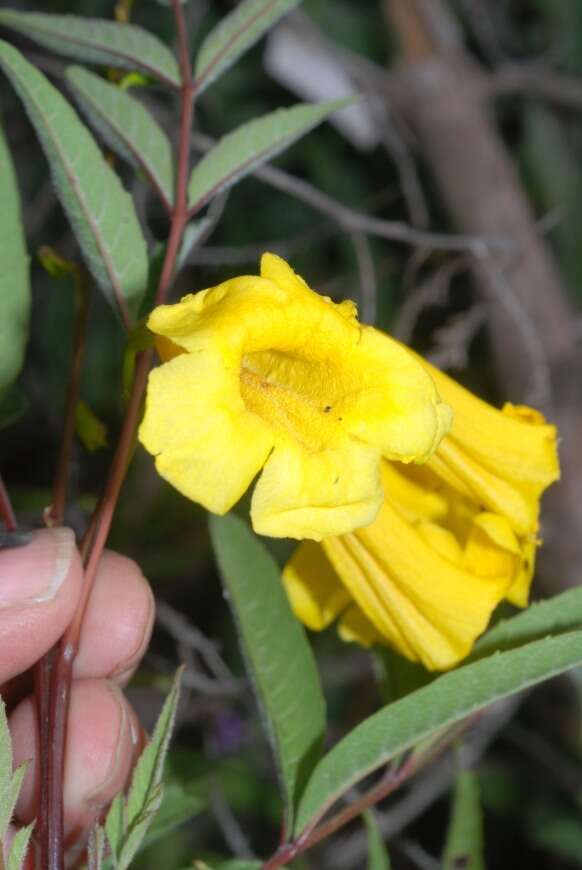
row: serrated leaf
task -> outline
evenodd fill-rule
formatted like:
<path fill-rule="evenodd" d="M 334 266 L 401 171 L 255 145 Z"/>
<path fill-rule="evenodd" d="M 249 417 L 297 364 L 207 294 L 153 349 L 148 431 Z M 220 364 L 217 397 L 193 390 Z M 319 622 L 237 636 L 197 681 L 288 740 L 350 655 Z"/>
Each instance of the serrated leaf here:
<path fill-rule="evenodd" d="M 117 861 L 115 865 L 115 870 L 127 870 L 141 845 L 149 828 L 153 822 L 154 818 L 162 803 L 164 789 L 161 783 L 150 791 L 147 803 L 137 817 L 136 816 L 129 828 Z"/>
<path fill-rule="evenodd" d="M 390 870 L 390 859 L 381 833 L 373 813 L 368 811 L 363 814 L 364 822 L 367 830 L 368 840 L 368 859 L 367 870 Z"/>
<path fill-rule="evenodd" d="M 9 779 L 7 787 L 0 789 L 0 840 L 4 838 L 14 812 L 15 805 L 19 795 L 27 768 L 28 764 L 24 764 L 15 770 L 11 779 Z"/>
<path fill-rule="evenodd" d="M 0 331 L 0 399 L 4 397 L 16 378 L 22 365 L 28 334 L 30 305 L 29 263 L 20 211 L 20 199 L 11 157 L 2 130 L 0 126 Z"/>
<path fill-rule="evenodd" d="M 97 64 L 132 70 L 139 70 L 172 86 L 178 86 L 180 82 L 179 68 L 175 58 L 165 44 L 152 34 L 138 26 L 101 19 L 68 15 L 22 12 L 14 10 L 1 10 L 0 15 L 0 24 L 22 33 L 43 46 L 59 54 L 91 64 Z"/>
<path fill-rule="evenodd" d="M 280 580 L 280 572 L 275 562 L 244 521 L 231 514 L 223 517 L 210 516 L 210 531 L 220 570 L 239 631 L 241 644 L 264 718 L 265 727 L 276 757 L 282 787 L 285 797 L 287 830 L 291 831 L 295 808 L 305 781 L 317 757 L 325 727 L 325 706 L 315 661 L 304 630 L 292 613 Z"/>
<path fill-rule="evenodd" d="M 140 847 L 140 852 L 168 834 L 173 830 L 204 810 L 208 804 L 208 800 L 201 786 L 195 788 L 190 782 L 186 788 L 176 783 L 165 784 L 162 804 Z"/>
<path fill-rule="evenodd" d="M 105 832 L 114 860 L 118 858 L 122 847 L 125 830 L 125 804 L 123 794 L 121 793 L 116 795 L 110 807 L 105 820 Z"/>
<path fill-rule="evenodd" d="M 6 863 L 6 870 L 22 870 L 34 824 L 34 823 L 18 830 L 14 837 Z"/>
<path fill-rule="evenodd" d="M 174 196 L 174 173 L 171 147 L 167 136 L 144 106 L 125 91 L 81 67 L 76 66 L 67 68 L 66 77 L 88 119 L 110 148 L 137 169 L 141 169 L 168 206 L 172 204 Z"/>
<path fill-rule="evenodd" d="M 11 811 L 7 814 L 7 808 L 9 801 L 9 793 L 12 777 L 12 751 L 11 738 L 7 723 L 6 710 L 4 703 L 0 696 L 0 841 L 4 839 L 10 818 Z"/>
<path fill-rule="evenodd" d="M 299 4 L 300 0 L 241 0 L 230 14 L 224 17 L 205 39 L 199 51 L 194 68 L 195 87 L 198 94 L 202 92 L 239 58 L 242 54 L 250 48 L 282 17 Z"/>
<path fill-rule="evenodd" d="M 156 724 L 150 743 L 142 753 L 135 767 L 126 804 L 126 826 L 129 831 L 135 822 L 146 810 L 151 799 L 162 779 L 164 763 L 168 748 L 179 700 L 180 682 L 184 668 L 180 668 L 177 672 L 170 691 L 165 701 Z"/>
<path fill-rule="evenodd" d="M 430 684 L 389 705 L 363 722 L 335 746 L 317 765 L 307 785 L 299 806 L 295 831 L 296 835 L 316 821 L 337 799 L 362 778 L 442 728 L 458 722 L 492 702 L 550 678 L 582 663 L 582 630 L 529 643 L 510 651 L 496 654 L 443 675 Z"/>
<path fill-rule="evenodd" d="M 452 815 L 449 825 L 443 859 L 443 870 L 456 870 L 460 867 L 470 870 L 484 870 L 485 866 L 483 858 L 483 828 L 478 779 L 475 771 L 463 770 L 458 775 L 456 779 L 453 800 Z"/>
<path fill-rule="evenodd" d="M 53 85 L 12 46 L 0 39 L 0 64 L 22 100 L 49 162 L 56 191 L 68 217 L 91 272 L 126 324 L 130 324 L 131 316 L 137 311 L 141 297 L 147 285 L 148 265 L 146 247 L 131 198 L 105 160 L 93 138 L 70 105 Z"/>
<path fill-rule="evenodd" d="M 531 604 L 528 608 L 515 616 L 501 621 L 480 638 L 470 656 L 470 660 L 480 659 L 498 650 L 506 651 L 537 639 L 582 628 L 582 587 L 579 586 L 544 601 Z"/>
<path fill-rule="evenodd" d="M 267 115 L 244 124 L 225 136 L 209 151 L 205 154 L 194 168 L 190 180 L 188 190 L 189 203 L 193 212 L 200 209 L 219 193 L 227 190 L 259 166 L 271 159 L 300 138 L 335 111 L 348 104 L 351 100 L 337 100 L 318 104 L 299 104 L 287 109 L 279 109 Z"/>

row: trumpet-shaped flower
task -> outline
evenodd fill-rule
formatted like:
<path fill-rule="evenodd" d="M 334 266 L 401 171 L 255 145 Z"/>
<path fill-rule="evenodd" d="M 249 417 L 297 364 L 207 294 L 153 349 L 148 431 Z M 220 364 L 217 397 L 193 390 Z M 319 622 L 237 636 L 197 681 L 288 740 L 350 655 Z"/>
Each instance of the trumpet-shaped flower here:
<path fill-rule="evenodd" d="M 284 571 L 284 581 L 294 612 L 308 627 L 319 631 L 337 619 L 341 637 L 368 645 L 379 643 L 391 646 L 412 661 L 422 662 L 429 670 L 442 670 L 452 667 L 468 654 L 478 636 L 485 630 L 493 610 L 504 598 L 519 606 L 526 606 L 534 567 L 540 498 L 544 489 L 558 477 L 555 427 L 546 424 L 541 415 L 530 409 L 508 405 L 500 412 L 475 397 L 445 375 L 429 368 L 442 397 L 453 407 L 454 421 L 449 434 L 423 467 L 408 467 L 390 461 L 383 464 L 384 504 L 375 522 L 346 535 L 327 539 L 320 545 L 308 542 L 301 544 Z"/>
<path fill-rule="evenodd" d="M 354 303 L 336 304 L 312 291 L 281 258 L 266 253 L 261 260 L 261 276 L 242 276 L 153 310 L 149 320 L 163 364 L 150 374 L 144 418 L 138 435 L 144 447 L 155 456 L 158 472 L 184 494 L 216 513 L 229 511 L 261 471 L 250 505 L 254 529 L 264 535 L 313 539 L 342 534 L 373 522 L 383 502 L 380 468 L 382 456 L 406 463 L 427 461 L 450 426 L 450 409 L 439 397 L 431 375 L 410 351 L 377 330 L 358 324 Z"/>

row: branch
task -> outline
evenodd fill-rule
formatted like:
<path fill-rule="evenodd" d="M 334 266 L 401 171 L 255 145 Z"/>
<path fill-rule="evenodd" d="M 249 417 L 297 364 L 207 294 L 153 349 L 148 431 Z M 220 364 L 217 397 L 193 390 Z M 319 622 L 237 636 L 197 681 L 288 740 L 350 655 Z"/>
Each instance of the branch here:
<path fill-rule="evenodd" d="M 582 111 L 582 78 L 556 73 L 539 65 L 523 64 L 509 64 L 501 67 L 488 77 L 483 84 L 484 94 L 489 97 L 494 98 L 517 95 L 538 97 L 575 111 Z"/>
<path fill-rule="evenodd" d="M 153 353 L 149 350 L 137 354 L 133 382 L 120 437 L 104 488 L 81 548 L 85 567 L 85 574 L 80 599 L 74 616 L 63 637 L 53 649 L 39 690 L 50 693 L 50 702 L 40 719 L 41 733 L 49 743 L 49 751 L 44 763 L 43 792 L 48 810 L 42 820 L 42 870 L 64 870 L 63 783 L 67 721 L 70 699 L 73 663 L 77 652 L 84 614 L 110 528 L 135 441 L 135 436 Z M 187 34 L 180 0 L 171 0 L 177 28 L 182 75 L 181 96 L 181 116 L 175 202 L 166 254 L 154 304 L 162 303 L 171 284 L 187 217 L 186 203 L 193 104 L 192 82 Z M 50 679 L 50 687 L 44 683 Z"/>
<path fill-rule="evenodd" d="M 465 251 L 472 250 L 478 245 L 484 245 L 491 249 L 506 250 L 514 250 L 515 246 L 511 239 L 498 235 L 456 235 L 430 232 L 416 229 L 402 222 L 384 220 L 372 217 L 341 203 L 309 183 L 273 166 L 262 166 L 252 173 L 255 177 L 273 187 L 302 201 L 310 207 L 332 219 L 348 233 L 361 232 L 374 236 L 430 249 Z M 195 149 L 204 152 L 208 151 L 216 142 L 211 138 L 199 133 L 192 133 L 192 144 Z"/>

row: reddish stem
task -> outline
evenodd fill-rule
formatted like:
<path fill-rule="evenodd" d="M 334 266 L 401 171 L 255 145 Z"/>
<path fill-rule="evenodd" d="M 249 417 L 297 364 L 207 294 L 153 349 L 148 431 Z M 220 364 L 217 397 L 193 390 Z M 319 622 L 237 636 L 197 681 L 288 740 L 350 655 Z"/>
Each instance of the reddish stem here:
<path fill-rule="evenodd" d="M 52 525 L 62 525 L 64 521 L 71 456 L 75 430 L 75 413 L 79 397 L 89 314 L 89 297 L 87 276 L 83 269 L 77 267 L 75 271 L 75 325 L 72 358 L 65 400 L 64 421 L 53 489 L 52 503 L 48 518 Z"/>
<path fill-rule="evenodd" d="M 304 852 L 330 836 L 360 815 L 367 809 L 385 799 L 417 772 L 431 763 L 448 748 L 466 730 L 471 726 L 483 712 L 479 711 L 459 724 L 449 729 L 442 739 L 431 745 L 423 752 L 409 754 L 396 770 L 391 770 L 371 789 L 348 806 L 341 810 L 321 825 L 306 828 L 296 840 L 283 846 L 263 865 L 262 870 L 277 870 Z"/>
<path fill-rule="evenodd" d="M 155 306 L 161 304 L 165 298 L 170 287 L 183 234 L 188 218 L 187 199 L 188 179 L 190 164 L 191 130 L 193 115 L 194 93 L 188 36 L 183 11 L 180 0 L 171 0 L 176 21 L 180 67 L 182 80 L 181 91 L 181 116 L 177 164 L 175 201 L 172 217 L 172 223 L 159 283 L 154 302 Z"/>
<path fill-rule="evenodd" d="M 11 501 L 1 476 L 0 477 L 0 515 L 7 531 L 10 532 L 17 532 L 17 523 Z"/>
<path fill-rule="evenodd" d="M 77 649 L 85 610 L 107 538 L 133 447 L 149 370 L 153 354 L 149 349 L 138 354 L 131 393 L 124 419 L 121 434 L 101 497 L 90 522 L 81 550 L 85 567 L 85 573 L 81 597 L 74 618 L 58 645 L 51 674 L 49 716 L 41 719 L 41 732 L 44 727 L 49 742 L 46 763 L 43 762 L 45 783 L 42 788 L 47 800 L 46 826 L 42 832 L 43 850 L 42 870 L 64 870 L 63 806 L 63 781 L 67 720 L 70 697 L 73 664 Z M 172 213 L 172 222 L 165 258 L 155 299 L 155 305 L 163 303 L 171 283 L 187 217 L 187 191 L 190 144 L 194 92 L 192 83 L 187 32 L 180 0 L 172 0 L 178 36 L 180 63 L 182 73 L 180 134 L 179 138 L 175 204 Z"/>
<path fill-rule="evenodd" d="M 75 430 L 75 412 L 79 396 L 87 331 L 89 307 L 88 276 L 82 268 L 77 267 L 74 274 L 75 282 L 75 323 L 72 358 L 65 399 L 64 422 L 53 488 L 52 504 L 46 518 L 51 526 L 64 525 L 70 463 Z M 40 808 L 37 826 L 40 848 L 41 868 L 50 867 L 50 854 L 58 848 L 59 836 L 54 832 L 58 827 L 52 816 L 54 781 L 51 774 L 51 733 L 57 712 L 52 710 L 55 700 L 51 695 L 51 684 L 54 677 L 54 666 L 57 659 L 58 645 L 56 645 L 39 660 L 34 669 L 34 681 L 39 737 L 40 785 Z"/>

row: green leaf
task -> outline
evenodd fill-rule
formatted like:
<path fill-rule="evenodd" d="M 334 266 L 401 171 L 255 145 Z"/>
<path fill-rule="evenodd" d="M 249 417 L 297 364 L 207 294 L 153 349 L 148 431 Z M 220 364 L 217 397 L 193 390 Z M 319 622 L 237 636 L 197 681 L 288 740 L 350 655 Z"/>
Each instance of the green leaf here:
<path fill-rule="evenodd" d="M 4 837 L 13 815 L 15 806 L 20 792 L 28 764 L 26 763 L 16 769 L 13 774 L 6 787 L 4 787 L 0 796 L 0 839 Z"/>
<path fill-rule="evenodd" d="M 514 617 L 500 621 L 479 640 L 470 656 L 470 660 L 479 659 L 498 650 L 505 651 L 548 636 L 582 628 L 582 587 L 577 587 L 541 602 L 536 602 Z"/>
<path fill-rule="evenodd" d="M 177 708 L 180 684 L 183 668 L 177 671 L 170 691 L 161 711 L 150 743 L 142 753 L 134 770 L 128 796 L 125 800 L 122 794 L 117 795 L 112 804 L 105 822 L 105 831 L 111 848 L 115 870 L 127 870 L 137 851 L 144 845 L 144 839 L 162 803 L 164 792 L 162 781 L 164 763 L 168 748 Z"/>
<path fill-rule="evenodd" d="M 494 701 L 540 682 L 582 663 L 582 630 L 527 644 L 514 650 L 496 654 L 443 675 L 430 684 L 389 705 L 363 722 L 335 746 L 317 765 L 301 799 L 295 829 L 296 835 L 315 822 L 343 794 L 362 778 L 442 728 L 458 722 Z"/>
<path fill-rule="evenodd" d="M 12 752 L 11 739 L 6 716 L 6 709 L 2 699 L 0 696 L 0 842 L 4 839 L 11 816 L 13 808 L 8 806 L 11 802 L 9 793 L 12 779 Z"/>
<path fill-rule="evenodd" d="M 214 862 L 211 867 L 200 862 L 195 862 L 194 866 L 194 870 L 203 870 L 203 868 L 207 868 L 207 870 L 261 870 L 263 863 L 262 861 L 250 861 L 234 859 L 227 859 L 218 863 Z M 285 870 L 285 868 L 281 868 L 281 870 Z"/>
<path fill-rule="evenodd" d="M 9 825 L 28 765 L 24 764 L 17 768 L 13 774 L 12 767 L 13 763 L 11 737 L 9 732 L 5 705 L 0 696 L 0 849 Z"/>
<path fill-rule="evenodd" d="M 12 746 L 4 702 L 0 696 L 0 858 L 3 850 L 3 845 L 27 768 L 27 764 L 22 765 L 12 772 Z M 6 862 L 6 870 L 21 870 L 26 854 L 31 833 L 34 825 L 32 824 L 27 827 L 20 829 L 14 837 Z"/>
<path fill-rule="evenodd" d="M 70 105 L 53 85 L 12 46 L 0 39 L 0 64 L 21 98 L 42 145 L 50 165 L 56 191 L 68 217 L 93 276 L 120 314 L 125 324 L 130 324 L 131 314 L 137 311 L 140 299 L 147 285 L 148 265 L 146 247 L 131 198 L 105 160 L 93 138 Z"/>
<path fill-rule="evenodd" d="M 23 866 L 27 851 L 32 831 L 34 827 L 34 823 L 18 830 L 13 840 L 6 864 L 6 870 L 20 870 Z"/>
<path fill-rule="evenodd" d="M 177 671 L 170 691 L 161 710 L 151 741 L 140 757 L 134 771 L 129 792 L 126 803 L 127 824 L 130 828 L 147 807 L 148 802 L 161 782 L 162 778 L 165 759 L 168 749 L 178 704 L 183 667 Z"/>
<path fill-rule="evenodd" d="M 233 859 L 226 859 L 222 860 L 213 860 L 211 866 L 203 861 L 194 861 L 194 870 L 260 870 L 264 865 L 263 861 Z M 284 866 L 281 870 L 285 870 Z"/>
<path fill-rule="evenodd" d="M 449 825 L 443 859 L 443 870 L 455 870 L 460 867 L 470 870 L 484 870 L 485 866 L 483 858 L 483 827 L 478 778 L 474 771 L 464 770 L 457 775 L 454 790 L 452 816 Z"/>
<path fill-rule="evenodd" d="M 119 857 L 115 865 L 115 870 L 127 870 L 130 866 L 144 839 L 161 805 L 163 799 L 164 787 L 160 782 L 150 793 L 147 803 L 135 818 L 132 824 L 128 829 Z"/>
<path fill-rule="evenodd" d="M 200 813 L 208 804 L 206 789 L 199 783 L 189 783 L 187 788 L 176 782 L 165 785 L 162 804 L 149 830 L 140 847 L 140 851 L 147 848 L 160 839 L 164 837 L 176 828 Z"/>
<path fill-rule="evenodd" d="M 0 126 L 0 234 L 0 400 L 12 385 L 22 366 L 28 333 L 30 306 L 29 263 L 20 213 L 20 200 L 12 162 L 2 130 Z"/>
<path fill-rule="evenodd" d="M 534 844 L 537 849 L 542 849 L 558 857 L 569 866 L 582 866 L 582 821 L 579 813 L 561 807 L 558 809 L 550 808 L 546 805 L 541 813 L 534 805 L 533 811 L 529 812 L 524 824 L 528 839 Z"/>
<path fill-rule="evenodd" d="M 75 66 L 67 68 L 66 77 L 79 101 L 80 107 L 86 114 L 88 119 L 110 148 L 137 169 L 141 169 L 168 206 L 172 204 L 174 196 L 174 173 L 171 147 L 168 138 L 151 115 L 140 102 L 121 89 L 81 67 Z"/>
<path fill-rule="evenodd" d="M 244 124 L 225 136 L 209 151 L 203 156 L 192 172 L 188 188 L 189 202 L 193 211 L 198 211 L 219 193 L 228 189 L 254 170 L 258 166 L 266 162 L 288 147 L 338 109 L 348 104 L 351 100 L 337 100 L 318 104 L 299 104 L 288 109 L 279 109 L 267 115 Z"/>
<path fill-rule="evenodd" d="M 0 430 L 10 425 L 21 417 L 28 410 L 28 402 L 25 395 L 19 387 L 13 385 L 0 399 Z"/>
<path fill-rule="evenodd" d="M 277 565 L 243 520 L 231 514 L 224 517 L 210 516 L 210 530 L 219 566 L 239 631 L 241 643 L 264 717 L 265 727 L 275 753 L 282 787 L 285 797 L 287 830 L 291 831 L 294 812 L 304 784 L 318 755 L 325 726 L 325 706 L 314 658 L 303 628 L 292 613 L 282 585 Z"/>
<path fill-rule="evenodd" d="M 79 400 L 75 408 L 75 427 L 77 435 L 87 450 L 92 453 L 107 446 L 108 442 L 107 437 L 107 429 L 104 423 L 99 419 L 88 405 L 83 400 Z"/>
<path fill-rule="evenodd" d="M 169 49 L 155 36 L 143 29 L 131 24 L 115 22 L 103 19 L 67 15 L 21 12 L 14 10 L 2 10 L 0 14 L 0 24 L 22 33 L 27 37 L 56 53 L 88 63 L 140 71 L 169 85 L 178 86 L 180 82 L 178 64 Z"/>
<path fill-rule="evenodd" d="M 125 804 L 123 794 L 121 793 L 116 795 L 110 807 L 105 820 L 105 832 L 113 856 L 116 861 L 119 856 L 123 843 L 125 828 Z"/>
<path fill-rule="evenodd" d="M 242 0 L 231 13 L 224 17 L 205 39 L 199 51 L 194 68 L 195 87 L 198 94 L 204 90 L 238 59 L 241 55 L 255 44 L 278 20 L 299 4 L 300 0 Z"/>
<path fill-rule="evenodd" d="M 367 870 L 390 870 L 390 859 L 382 836 L 373 813 L 368 811 L 363 814 L 363 818 L 366 826 L 368 837 L 368 861 Z"/>

